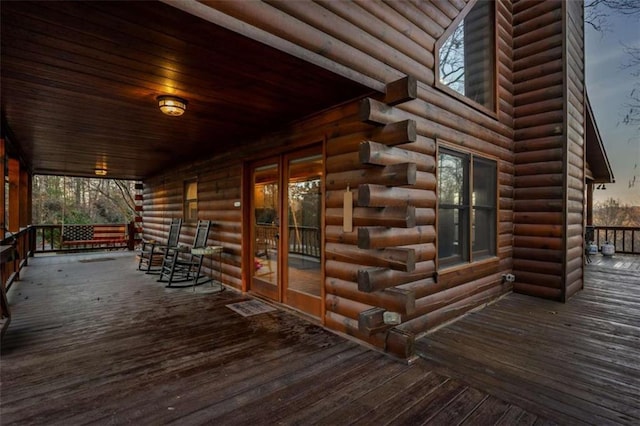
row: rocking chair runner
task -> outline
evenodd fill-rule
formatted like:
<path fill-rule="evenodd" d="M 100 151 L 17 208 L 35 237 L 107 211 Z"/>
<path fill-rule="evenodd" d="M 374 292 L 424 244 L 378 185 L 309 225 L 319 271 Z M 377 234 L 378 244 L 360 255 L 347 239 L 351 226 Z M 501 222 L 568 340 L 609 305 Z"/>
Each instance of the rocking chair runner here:
<path fill-rule="evenodd" d="M 185 247 L 167 247 L 165 250 L 160 275 L 158 282 L 167 282 L 166 287 L 181 287 L 172 284 L 191 280 L 192 283 L 182 286 L 183 287 L 199 284 L 198 281 L 201 277 L 201 270 L 204 256 L 199 254 L 194 254 L 191 250 L 205 248 L 207 244 L 209 231 L 211 226 L 211 221 L 201 221 L 198 222 L 193 244 L 191 248 Z"/>
<path fill-rule="evenodd" d="M 174 218 L 170 224 L 169 233 L 166 246 L 158 243 L 159 242 L 151 241 L 143 241 L 141 250 L 138 253 L 139 259 L 138 270 L 143 270 L 149 274 L 157 274 L 161 272 L 161 269 L 156 266 L 161 264 L 165 253 L 165 249 L 169 247 L 178 247 L 180 232 L 182 224 L 182 219 L 178 218 Z M 156 268 L 152 268 L 155 264 Z"/>

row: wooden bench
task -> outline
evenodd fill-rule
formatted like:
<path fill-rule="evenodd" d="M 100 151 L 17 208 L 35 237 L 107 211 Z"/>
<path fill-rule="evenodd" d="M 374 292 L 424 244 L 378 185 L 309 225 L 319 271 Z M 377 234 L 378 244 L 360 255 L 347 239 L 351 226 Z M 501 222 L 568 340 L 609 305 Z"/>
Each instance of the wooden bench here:
<path fill-rule="evenodd" d="M 103 224 L 77 225 L 63 225 L 62 246 L 69 248 L 127 248 L 129 243 L 128 228 L 127 224 Z"/>

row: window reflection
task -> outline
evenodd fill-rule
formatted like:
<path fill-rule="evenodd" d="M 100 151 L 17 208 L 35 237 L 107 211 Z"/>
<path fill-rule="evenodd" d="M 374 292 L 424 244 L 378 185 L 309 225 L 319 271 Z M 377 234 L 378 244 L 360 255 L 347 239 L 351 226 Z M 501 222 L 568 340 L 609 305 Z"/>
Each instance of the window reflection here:
<path fill-rule="evenodd" d="M 495 31 L 494 16 L 494 4 L 490 1 L 478 1 L 459 25 L 446 39 L 438 51 L 438 62 L 439 82 L 458 93 L 491 110 L 495 109 L 494 93 L 495 89 L 495 56 L 494 35 Z"/>

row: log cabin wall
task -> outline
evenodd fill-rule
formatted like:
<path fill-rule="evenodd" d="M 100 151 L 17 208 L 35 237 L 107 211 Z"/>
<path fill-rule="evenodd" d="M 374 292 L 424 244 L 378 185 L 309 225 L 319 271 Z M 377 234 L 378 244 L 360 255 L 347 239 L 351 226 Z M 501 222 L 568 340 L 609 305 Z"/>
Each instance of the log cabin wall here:
<path fill-rule="evenodd" d="M 564 302 L 583 287 L 583 268 L 585 209 L 586 155 L 585 130 L 586 126 L 584 74 L 584 20 L 582 3 L 578 2 L 564 2 L 566 26 L 565 33 L 565 44 L 567 95 L 565 100 L 567 144 L 565 151 L 566 177 L 565 191 L 566 205 L 565 211 L 566 241 L 565 249 L 566 253 L 564 277 L 565 283 L 562 299 Z"/>
<path fill-rule="evenodd" d="M 243 253 L 242 246 L 243 238 L 242 201 L 243 171 L 245 162 L 261 158 L 266 151 L 270 155 L 275 155 L 305 144 L 323 142 L 325 137 L 344 135 L 368 126 L 358 121 L 358 103 L 350 103 L 333 109 L 290 126 L 280 131 L 245 145 L 239 150 L 182 167 L 144 181 L 143 199 L 143 220 L 144 238 L 166 241 L 170 219 L 183 217 L 183 198 L 185 181 L 197 181 L 197 195 L 198 219 L 211 220 L 213 224 L 209 236 L 208 245 L 222 245 L 224 249 L 222 257 L 222 280 L 224 284 L 244 291 L 242 269 Z M 181 243 L 191 245 L 195 229 L 195 222 L 185 222 L 182 227 L 181 236 Z M 205 273 L 211 273 L 211 266 L 215 270 L 212 276 L 217 277 L 217 260 L 204 259 Z"/>
<path fill-rule="evenodd" d="M 212 233 L 214 239 L 230 247 L 224 254 L 224 281 L 242 289 L 241 212 L 230 207 L 241 198 L 242 159 L 252 158 L 263 148 L 275 155 L 290 140 L 324 138 L 326 174 L 324 325 L 346 333 L 400 357 L 411 356 L 413 338 L 512 289 L 510 284 L 501 282 L 503 274 L 517 270 L 519 290 L 533 294 L 561 296 L 565 247 L 564 190 L 566 183 L 563 165 L 565 160 L 562 19 L 561 2 L 540 3 L 496 1 L 496 114 L 486 114 L 435 87 L 436 43 L 467 5 L 464 1 L 419 2 L 327 1 L 313 2 L 202 2 L 190 11 L 210 21 L 271 44 L 374 88 L 379 94 L 270 135 L 230 157 L 217 158 L 145 182 L 145 226 L 153 236 L 163 237 L 163 219 L 180 214 L 182 182 L 195 174 L 211 200 L 203 195 L 201 217 L 218 221 L 217 212 L 224 212 L 226 219 Z M 496 159 L 498 170 L 497 256 L 459 268 L 438 270 L 436 251 L 436 179 L 437 149 L 442 145 Z M 353 231 L 343 230 L 343 196 L 348 187 L 353 193 Z M 400 314 L 401 324 L 391 327 L 383 322 L 385 311 Z M 217 184 L 227 188 L 221 196 Z"/>
<path fill-rule="evenodd" d="M 204 163 L 187 168 L 175 170 L 171 173 L 145 181 L 143 195 L 143 220 L 144 238 L 166 241 L 169 223 L 172 218 L 183 218 L 183 196 L 185 182 L 196 180 L 198 195 L 198 219 L 214 221 L 209 234 L 208 245 L 223 245 L 225 249 L 222 271 L 224 283 L 239 289 L 241 285 L 240 273 L 241 235 L 241 210 L 233 204 L 240 199 L 241 163 L 235 162 L 220 169 L 219 164 L 210 164 Z M 196 222 L 183 222 L 180 238 L 180 244 L 192 245 Z M 205 272 L 211 273 L 210 259 L 204 261 Z"/>
<path fill-rule="evenodd" d="M 513 290 L 527 294 L 560 300 L 565 300 L 582 286 L 582 241 L 584 160 L 584 96 L 582 4 L 578 2 L 559 2 L 519 1 L 514 3 L 514 77 L 515 99 L 515 166 L 513 267 L 516 278 Z"/>

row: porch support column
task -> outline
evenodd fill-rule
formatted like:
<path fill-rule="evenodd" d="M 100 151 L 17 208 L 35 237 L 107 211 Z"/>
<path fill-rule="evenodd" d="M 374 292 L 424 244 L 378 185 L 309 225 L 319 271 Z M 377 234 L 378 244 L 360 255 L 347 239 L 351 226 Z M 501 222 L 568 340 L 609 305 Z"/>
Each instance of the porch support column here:
<path fill-rule="evenodd" d="M 29 172 L 23 168 L 20 171 L 19 180 L 20 178 L 19 187 L 19 228 L 25 228 L 30 224 L 31 220 L 30 218 L 31 214 L 31 180 Z"/>
<path fill-rule="evenodd" d="M 586 225 L 588 226 L 593 225 L 593 183 L 587 183 L 586 196 Z"/>
<path fill-rule="evenodd" d="M 8 222 L 7 227 L 10 232 L 18 232 L 20 227 L 20 164 L 18 159 L 8 158 L 9 191 Z"/>
<path fill-rule="evenodd" d="M 5 195 L 6 170 L 5 147 L 5 140 L 2 138 L 0 138 L 0 167 L 2 180 L 0 184 L 0 207 L 1 211 L 0 220 L 0 231 L 4 238 L 4 231 L 6 224 L 6 220 Z"/>

